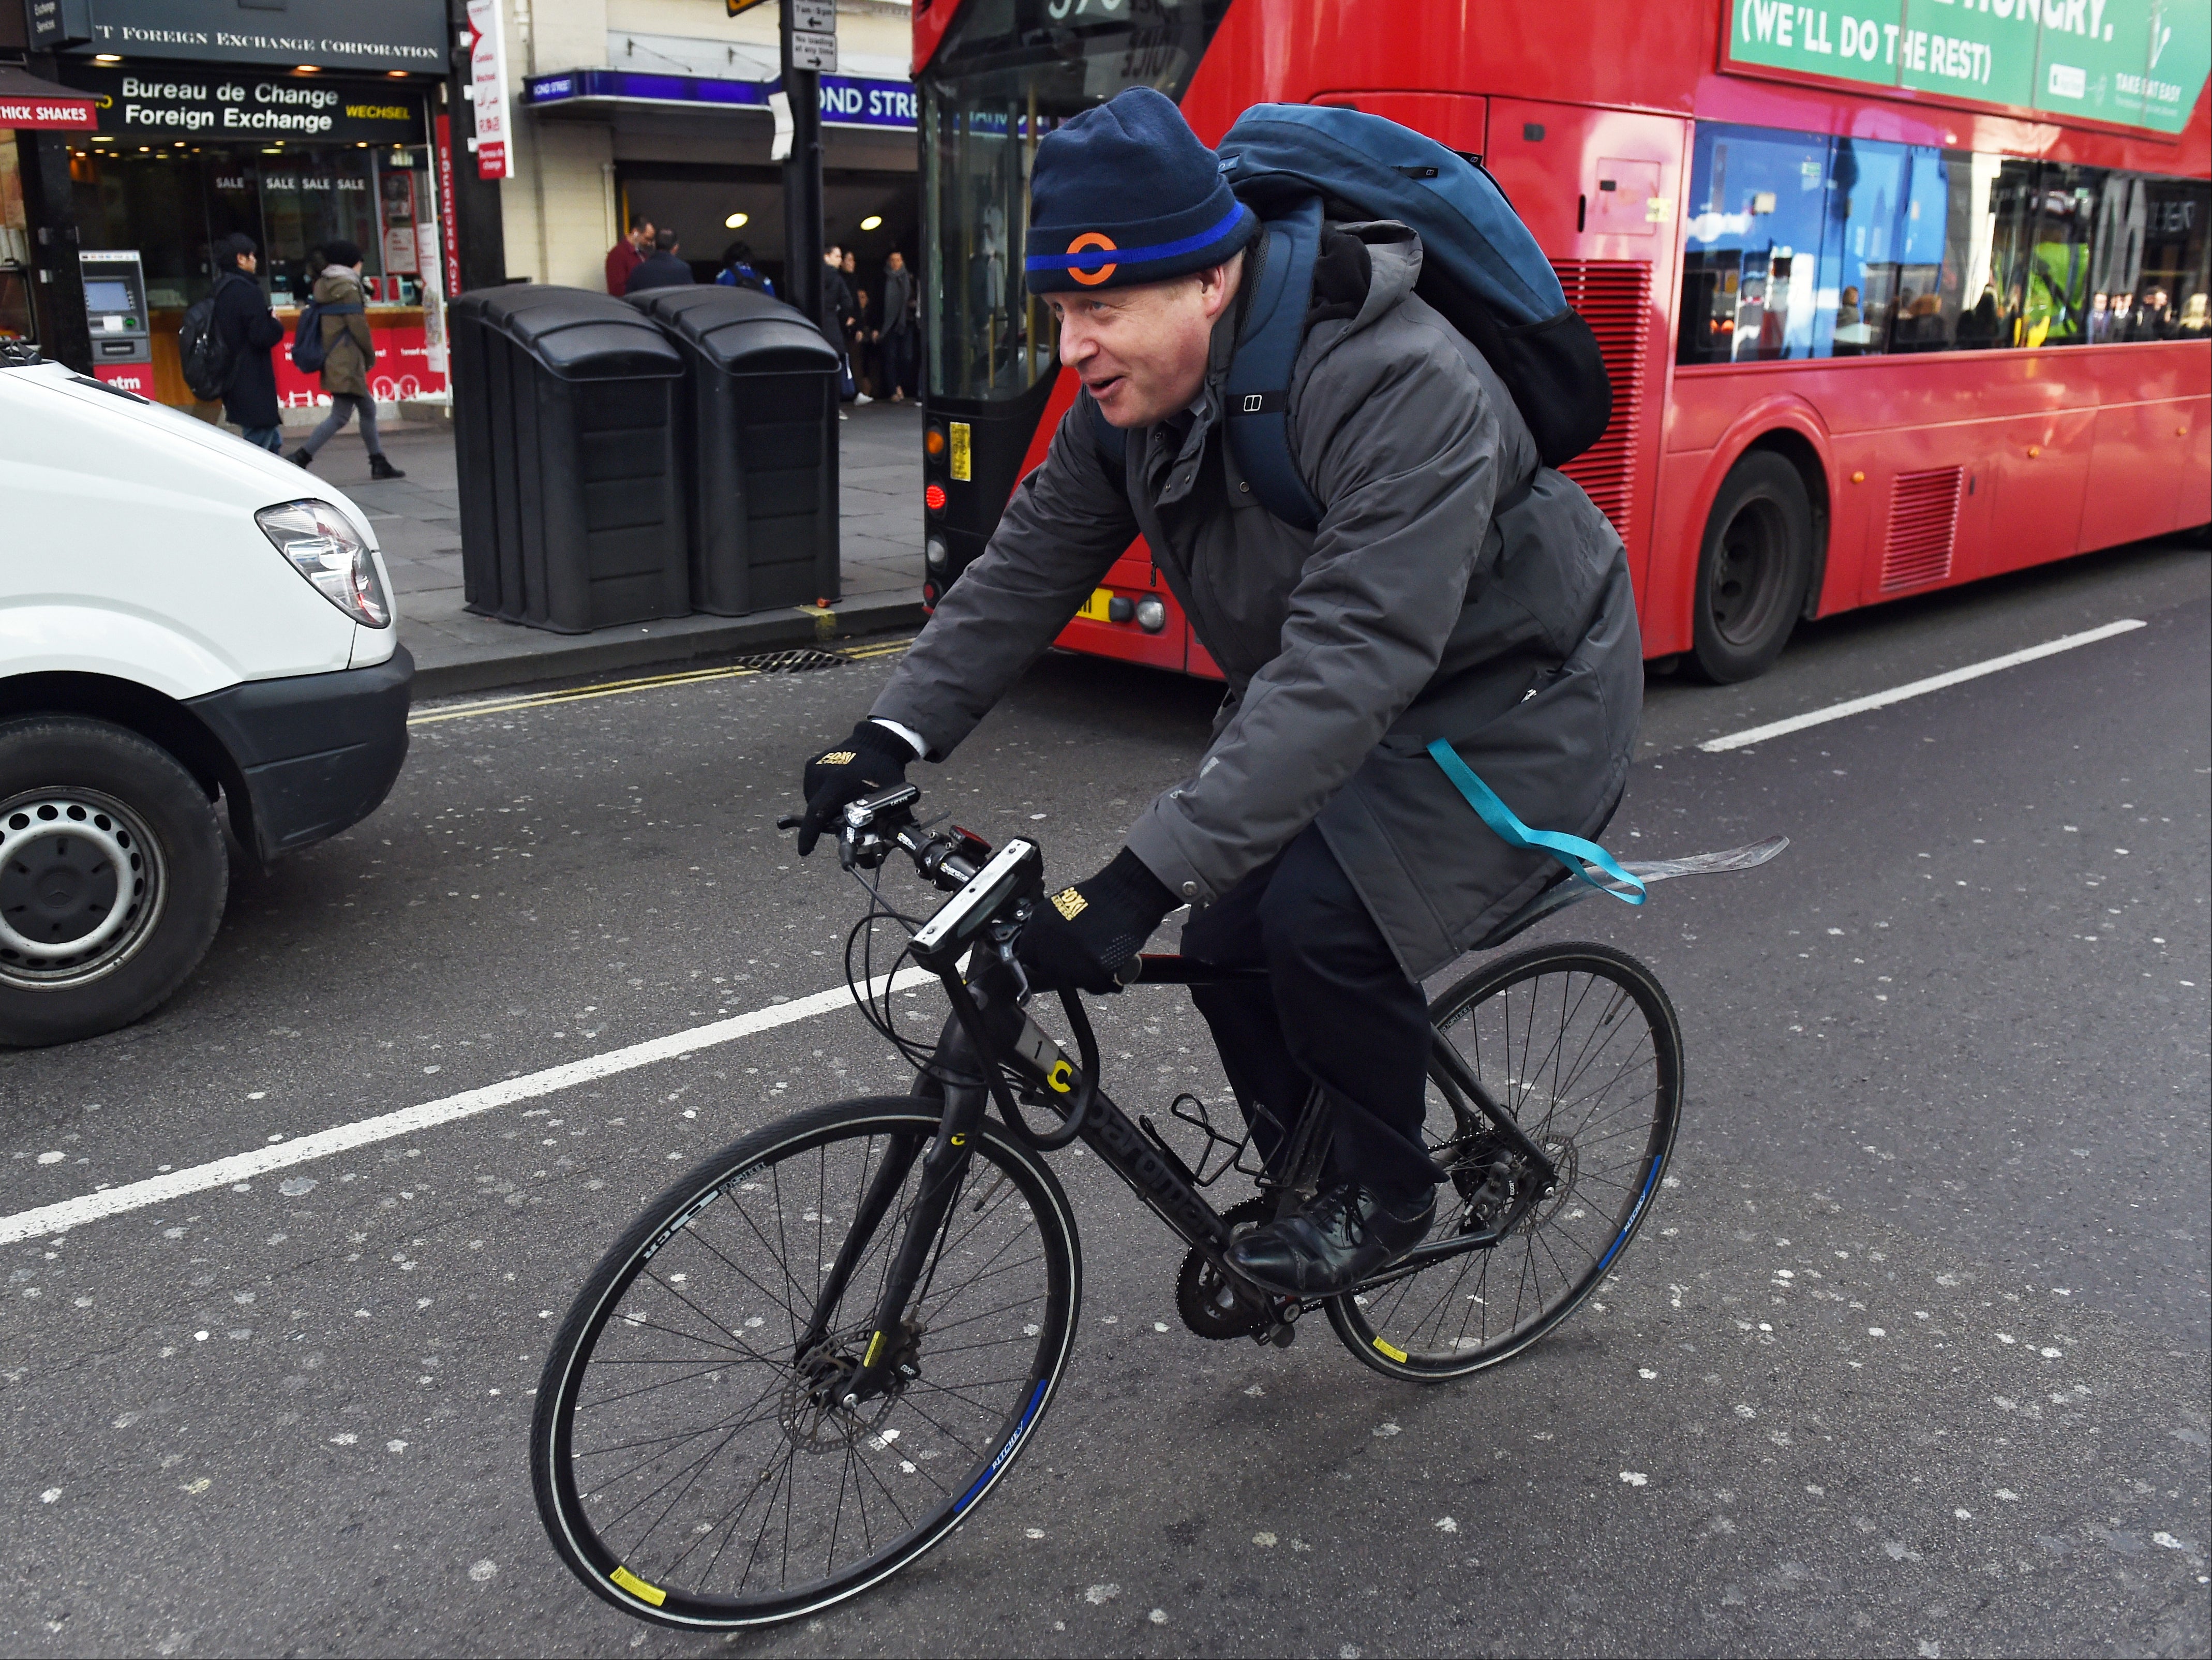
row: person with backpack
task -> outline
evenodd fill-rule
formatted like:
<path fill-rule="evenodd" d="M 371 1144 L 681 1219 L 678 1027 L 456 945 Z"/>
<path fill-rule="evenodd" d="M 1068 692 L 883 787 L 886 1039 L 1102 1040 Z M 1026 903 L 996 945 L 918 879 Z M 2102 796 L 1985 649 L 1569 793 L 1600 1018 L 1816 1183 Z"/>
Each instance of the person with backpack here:
<path fill-rule="evenodd" d="M 367 378 L 376 357 L 361 284 L 363 256 L 356 244 L 335 238 L 321 250 L 326 263 L 314 280 L 309 304 L 302 309 L 293 349 L 294 362 L 304 372 L 319 372 L 323 392 L 331 398 L 331 411 L 289 459 L 303 468 L 309 466 L 320 449 L 357 414 L 373 480 L 397 479 L 406 476 L 385 456 L 378 431 L 375 403 Z"/>
<path fill-rule="evenodd" d="M 186 382 L 198 398 L 222 402 L 225 417 L 240 428 L 245 441 L 270 453 L 282 453 L 281 419 L 271 353 L 283 338 L 283 325 L 272 312 L 256 279 L 258 265 L 256 244 L 241 232 L 218 240 L 210 249 L 216 280 L 210 294 L 187 310 L 179 331 L 179 359 Z"/>
<path fill-rule="evenodd" d="M 1209 746 L 1189 775 L 1151 802 L 1103 870 L 1049 880 L 1016 946 L 1030 987 L 1107 992 L 1173 908 L 1191 905 L 1182 952 L 1267 976 L 1196 991 L 1239 1104 L 1261 1128 L 1294 1122 L 1316 1085 L 1334 1110 L 1330 1177 L 1303 1207 L 1240 1237 L 1228 1257 L 1248 1277 L 1286 1296 L 1337 1295 L 1413 1247 L 1431 1228 L 1441 1177 L 1423 1131 L 1431 1032 L 1421 983 L 1561 874 L 1544 847 L 1588 850 L 1621 798 L 1641 708 L 1640 642 L 1622 542 L 1579 487 L 1540 462 L 1561 406 L 1583 398 L 1604 429 L 1602 388 L 1528 378 L 1525 335 L 1500 335 L 1503 370 L 1416 290 L 1428 249 L 1401 216 L 1443 228 L 1407 182 L 1423 176 L 1490 191 L 1526 275 L 1559 309 L 1555 337 L 1581 328 L 1526 229 L 1466 162 L 1413 134 L 1426 167 L 1384 167 L 1345 145 L 1281 216 L 1261 222 L 1168 98 L 1140 86 L 1071 119 L 1038 144 L 1031 176 L 1025 281 L 1059 319 L 1060 362 L 1080 388 L 1040 465 L 1020 482 L 985 550 L 946 590 L 863 721 L 805 765 L 799 851 L 808 853 L 845 804 L 951 753 L 1058 634 L 1139 534 L 1229 686 Z M 1403 214 L 1325 222 L 1323 204 L 1364 197 Z M 1438 241 L 1439 274 L 1480 264 Z"/>
<path fill-rule="evenodd" d="M 775 297 L 774 283 L 757 271 L 752 264 L 752 251 L 746 241 L 739 240 L 732 243 L 724 252 L 715 281 L 717 284 L 750 289 Z"/>

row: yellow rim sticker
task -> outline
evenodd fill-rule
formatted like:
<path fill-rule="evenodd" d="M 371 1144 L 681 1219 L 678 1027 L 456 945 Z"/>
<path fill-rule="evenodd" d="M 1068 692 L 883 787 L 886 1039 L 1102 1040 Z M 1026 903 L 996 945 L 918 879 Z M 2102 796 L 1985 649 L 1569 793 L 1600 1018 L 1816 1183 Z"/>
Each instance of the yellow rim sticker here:
<path fill-rule="evenodd" d="M 884 1341 L 883 1333 L 879 1330 L 872 1335 L 870 1344 L 864 1356 L 864 1367 L 874 1365 Z"/>
<path fill-rule="evenodd" d="M 617 1566 L 610 1575 L 611 1580 L 618 1586 L 656 1608 L 663 1607 L 666 1599 L 666 1591 L 645 1581 L 623 1566 Z"/>
<path fill-rule="evenodd" d="M 1072 1092 L 1072 1079 L 1074 1074 L 1073 1067 L 1064 1057 L 1054 1061 L 1045 1080 L 1056 1092 L 1067 1093 Z"/>
<path fill-rule="evenodd" d="M 1395 1347 L 1378 1335 L 1372 1339 L 1372 1347 L 1393 1361 L 1403 1364 L 1408 1359 L 1407 1353 Z"/>
<path fill-rule="evenodd" d="M 1110 589 L 1101 587 L 1095 590 L 1079 610 L 1077 615 L 1085 620 L 1104 623 L 1110 620 L 1110 605 L 1114 595 Z"/>
<path fill-rule="evenodd" d="M 969 423 L 953 422 L 949 423 L 951 453 L 949 459 L 951 476 L 956 482 L 972 482 L 972 459 L 971 426 Z"/>

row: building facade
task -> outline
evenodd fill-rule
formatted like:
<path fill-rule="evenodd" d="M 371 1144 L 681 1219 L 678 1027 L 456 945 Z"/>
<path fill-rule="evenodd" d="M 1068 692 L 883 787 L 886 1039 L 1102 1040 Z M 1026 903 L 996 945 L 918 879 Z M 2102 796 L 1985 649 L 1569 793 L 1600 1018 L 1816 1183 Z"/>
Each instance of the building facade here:
<path fill-rule="evenodd" d="M 22 63 L 94 106 L 91 128 L 44 136 L 41 147 L 66 143 L 66 190 L 46 192 L 35 228 L 23 206 L 24 236 L 72 245 L 83 271 L 94 373 L 167 403 L 191 405 L 178 363 L 176 334 L 185 312 L 214 282 L 210 246 L 235 231 L 254 240 L 272 303 L 289 321 L 313 284 L 323 246 L 341 240 L 361 247 L 370 323 L 380 348 L 373 388 L 387 403 L 444 392 L 439 246 L 443 210 L 434 185 L 434 148 L 452 52 L 445 0 L 383 0 L 369 9 L 344 0 L 32 0 L 23 8 Z M 320 400 L 319 386 L 277 354 L 279 398 L 305 411 Z M 35 147 L 18 140 L 15 171 L 19 192 Z"/>
<path fill-rule="evenodd" d="M 601 286 L 605 256 L 634 214 L 679 233 L 682 253 L 705 279 L 734 242 L 749 244 L 757 266 L 775 279 L 784 260 L 783 198 L 773 96 L 779 88 L 778 5 L 772 0 L 732 16 L 719 0 L 501 0 L 508 70 L 513 174 L 500 187 L 507 274 L 573 286 Z M 903 0 L 838 0 L 839 72 L 823 76 L 825 240 L 855 250 L 862 288 L 871 288 L 894 247 L 915 259 L 919 225 L 915 110 L 910 79 L 911 12 Z"/>

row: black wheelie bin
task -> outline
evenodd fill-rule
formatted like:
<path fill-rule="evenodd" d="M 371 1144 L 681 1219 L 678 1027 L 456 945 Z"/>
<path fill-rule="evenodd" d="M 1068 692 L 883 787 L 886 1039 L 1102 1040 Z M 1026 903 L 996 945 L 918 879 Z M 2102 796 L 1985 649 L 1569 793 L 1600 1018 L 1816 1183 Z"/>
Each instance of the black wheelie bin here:
<path fill-rule="evenodd" d="M 494 503 L 501 589 L 497 615 L 553 631 L 570 633 L 689 614 L 688 531 L 680 424 L 684 361 L 662 331 L 623 301 L 580 289 L 493 290 L 481 309 L 482 326 L 494 336 L 484 350 Z"/>
<path fill-rule="evenodd" d="M 695 609 L 723 616 L 838 599 L 840 567 L 837 426 L 840 356 L 801 311 L 754 290 L 720 286 L 648 289 L 629 301 L 662 326 L 682 350 L 687 377 L 685 446 L 690 459 L 690 589 Z"/>
<path fill-rule="evenodd" d="M 495 432 L 512 433 L 512 377 L 501 319 L 515 311 L 559 303 L 567 290 L 528 284 L 472 290 L 455 298 L 447 313 L 455 424 L 456 465 L 465 610 L 520 623 L 524 609 L 520 502 L 514 487 L 510 441 L 504 464 L 498 460 Z"/>

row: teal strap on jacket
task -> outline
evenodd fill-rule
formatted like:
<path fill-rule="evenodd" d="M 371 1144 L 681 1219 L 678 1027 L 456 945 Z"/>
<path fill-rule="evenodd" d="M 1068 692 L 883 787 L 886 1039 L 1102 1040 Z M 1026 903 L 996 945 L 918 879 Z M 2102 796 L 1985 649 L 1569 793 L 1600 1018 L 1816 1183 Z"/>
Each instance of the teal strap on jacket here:
<path fill-rule="evenodd" d="M 1487 826 L 1510 846 L 1538 849 L 1553 856 L 1583 881 L 1628 904 L 1641 904 L 1647 895 L 1644 881 L 1625 870 L 1607 851 L 1594 842 L 1568 834 L 1533 830 L 1525 825 L 1455 751 L 1448 740 L 1440 738 L 1428 745 L 1428 752 Z M 1590 866 L 1634 891 L 1624 891 L 1590 875 Z"/>

